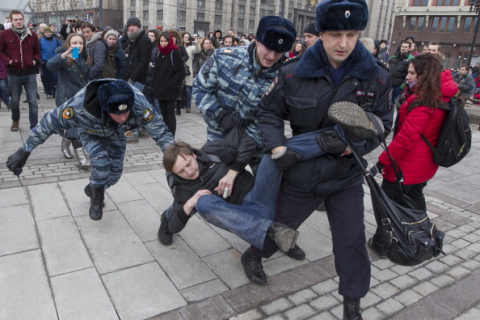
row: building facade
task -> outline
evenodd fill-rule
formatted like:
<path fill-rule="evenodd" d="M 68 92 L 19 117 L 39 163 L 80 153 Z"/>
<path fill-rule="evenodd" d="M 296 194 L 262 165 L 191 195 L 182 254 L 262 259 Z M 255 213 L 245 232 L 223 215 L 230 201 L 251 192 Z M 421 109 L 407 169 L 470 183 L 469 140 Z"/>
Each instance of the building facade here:
<path fill-rule="evenodd" d="M 362 36 L 367 37 L 378 40 L 385 40 L 390 41 L 393 29 L 394 12 L 397 0 L 366 0 L 367 4 L 369 8 L 369 21 L 366 28 L 362 33 Z"/>
<path fill-rule="evenodd" d="M 395 14 L 393 32 L 390 53 L 398 47 L 401 41 L 410 35 L 414 37 L 419 51 L 432 40 L 441 43 L 441 52 L 446 58 L 446 67 L 451 68 L 457 68 L 462 64 L 467 64 L 470 55 L 476 22 L 478 17 L 476 13 L 470 13 L 470 9 L 469 0 L 399 0 L 395 9 Z M 480 47 L 476 41 L 470 65 L 474 65 L 480 62 Z"/>

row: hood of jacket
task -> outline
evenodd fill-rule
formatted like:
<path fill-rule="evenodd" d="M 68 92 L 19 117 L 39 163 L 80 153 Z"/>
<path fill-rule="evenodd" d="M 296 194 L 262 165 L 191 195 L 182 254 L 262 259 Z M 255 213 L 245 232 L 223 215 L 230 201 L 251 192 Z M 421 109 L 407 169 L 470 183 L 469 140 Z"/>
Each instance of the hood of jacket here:
<path fill-rule="evenodd" d="M 380 68 L 372 55 L 358 39 L 356 45 L 348 58 L 345 62 L 345 69 L 347 74 L 359 80 L 365 80 L 378 77 L 380 72 Z M 295 68 L 295 75 L 299 78 L 320 78 L 324 76 L 328 70 L 329 62 L 323 46 L 323 42 L 320 38 L 316 43 L 303 54 Z M 372 69 L 374 70 L 373 75 L 372 74 Z"/>

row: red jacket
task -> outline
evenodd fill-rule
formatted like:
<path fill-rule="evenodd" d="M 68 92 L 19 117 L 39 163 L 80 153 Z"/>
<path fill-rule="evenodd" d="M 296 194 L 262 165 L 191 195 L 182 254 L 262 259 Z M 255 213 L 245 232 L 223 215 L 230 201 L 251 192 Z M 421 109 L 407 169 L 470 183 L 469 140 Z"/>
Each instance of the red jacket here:
<path fill-rule="evenodd" d="M 423 106 L 416 107 L 409 111 L 409 106 L 417 97 L 415 93 L 409 95 L 405 92 L 406 98 L 405 102 L 401 105 L 398 116 L 398 122 L 393 139 L 388 148 L 389 153 L 398 163 L 404 175 L 404 180 L 403 184 L 408 185 L 422 183 L 432 178 L 438 169 L 438 165 L 433 162 L 433 154 L 426 143 L 421 137 L 421 133 L 436 147 L 446 114 L 445 110 Z M 444 70 L 441 75 L 441 92 L 443 101 L 448 102 L 450 97 L 454 96 L 458 89 L 457 85 L 453 80 L 450 70 Z M 385 151 L 379 156 L 379 161 L 385 166 L 383 176 L 388 181 L 393 182 L 395 179 L 390 160 Z"/>
<path fill-rule="evenodd" d="M 0 59 L 4 62 L 7 67 L 9 74 L 17 75 L 35 73 L 37 70 L 40 60 L 40 48 L 38 39 L 36 34 L 31 32 L 29 28 L 26 28 L 26 33 L 23 34 L 21 38 L 11 29 L 2 31 L 0 38 Z M 36 60 L 36 64 L 34 65 L 34 60 Z M 8 63 L 12 60 L 12 64 Z"/>

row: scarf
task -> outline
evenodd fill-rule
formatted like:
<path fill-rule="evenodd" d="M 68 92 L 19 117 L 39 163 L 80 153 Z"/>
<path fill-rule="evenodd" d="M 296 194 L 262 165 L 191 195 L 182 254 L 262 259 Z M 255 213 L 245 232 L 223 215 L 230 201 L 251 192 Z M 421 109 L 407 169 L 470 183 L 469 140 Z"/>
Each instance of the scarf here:
<path fill-rule="evenodd" d="M 25 25 L 21 28 L 19 29 L 15 28 L 12 24 L 12 30 L 20 36 L 26 32 L 26 27 Z"/>
<path fill-rule="evenodd" d="M 173 39 L 171 33 L 169 36 L 169 41 L 167 45 L 166 45 L 163 49 L 159 43 L 158 47 L 160 52 L 165 55 L 166 54 L 170 53 L 172 50 L 177 49 L 179 48 L 174 44 Z"/>
<path fill-rule="evenodd" d="M 87 47 L 89 44 L 95 42 L 99 37 L 100 39 L 101 35 L 100 33 L 96 33 L 92 36 L 91 40 L 87 41 L 86 42 Z"/>
<path fill-rule="evenodd" d="M 127 33 L 127 35 L 130 41 L 133 42 L 137 39 L 136 38 L 140 35 L 140 33 L 144 30 L 140 28 L 135 32 L 131 33 Z"/>

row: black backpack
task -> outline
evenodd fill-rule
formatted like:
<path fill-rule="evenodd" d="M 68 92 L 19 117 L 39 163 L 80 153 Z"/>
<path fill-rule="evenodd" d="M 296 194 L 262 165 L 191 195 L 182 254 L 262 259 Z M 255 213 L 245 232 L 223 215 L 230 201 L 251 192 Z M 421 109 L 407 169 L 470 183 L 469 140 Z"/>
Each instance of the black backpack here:
<path fill-rule="evenodd" d="M 436 148 L 429 142 L 423 134 L 421 136 L 434 154 L 434 163 L 443 167 L 450 167 L 461 161 L 468 153 L 471 147 L 472 133 L 470 128 L 468 115 L 462 105 L 461 99 L 451 98 L 449 103 L 445 104 L 447 108 L 440 107 L 444 109 L 448 109 L 447 113 Z"/>

